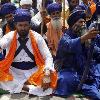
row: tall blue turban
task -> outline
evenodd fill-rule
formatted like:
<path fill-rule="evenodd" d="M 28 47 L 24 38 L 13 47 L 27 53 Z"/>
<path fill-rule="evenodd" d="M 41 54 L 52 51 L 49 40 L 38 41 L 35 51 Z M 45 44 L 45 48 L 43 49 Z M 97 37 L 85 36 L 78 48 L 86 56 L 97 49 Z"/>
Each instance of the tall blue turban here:
<path fill-rule="evenodd" d="M 14 16 L 14 22 L 18 22 L 29 21 L 30 23 L 31 19 L 31 15 L 27 10 L 23 9 L 17 9 Z"/>
<path fill-rule="evenodd" d="M 2 5 L 1 10 L 2 15 L 4 15 L 4 16 L 8 14 L 14 13 L 16 9 L 16 6 L 12 3 L 6 3 Z"/>
<path fill-rule="evenodd" d="M 58 3 L 52 3 L 47 6 L 47 11 L 50 16 L 52 12 L 58 11 L 62 12 L 62 5 Z"/>
<path fill-rule="evenodd" d="M 70 28 L 71 27 L 80 19 L 81 19 L 81 18 L 85 20 L 86 19 L 86 15 L 84 10 L 79 10 L 75 11 L 69 15 L 69 17 L 67 21 L 67 22 Z"/>

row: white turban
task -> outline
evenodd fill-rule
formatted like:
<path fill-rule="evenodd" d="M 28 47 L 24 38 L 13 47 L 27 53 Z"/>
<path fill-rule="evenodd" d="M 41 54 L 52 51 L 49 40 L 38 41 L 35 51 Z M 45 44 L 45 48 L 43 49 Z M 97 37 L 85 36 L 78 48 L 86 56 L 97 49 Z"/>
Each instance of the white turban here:
<path fill-rule="evenodd" d="M 20 3 L 21 6 L 25 4 L 29 4 L 32 5 L 32 0 L 21 0 Z"/>

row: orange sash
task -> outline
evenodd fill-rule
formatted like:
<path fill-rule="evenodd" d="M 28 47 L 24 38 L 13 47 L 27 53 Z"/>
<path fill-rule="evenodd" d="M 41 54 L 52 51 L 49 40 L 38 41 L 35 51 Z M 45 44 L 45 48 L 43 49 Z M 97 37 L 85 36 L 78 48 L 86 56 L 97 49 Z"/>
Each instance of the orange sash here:
<path fill-rule="evenodd" d="M 35 38 L 31 30 L 30 30 L 29 34 L 30 34 L 31 41 L 34 54 L 36 63 L 38 68 L 38 71 L 33 74 L 28 80 L 30 84 L 39 85 L 41 85 L 43 76 L 44 76 L 43 67 L 44 69 L 45 62 L 38 48 L 38 46 L 36 42 Z M 9 69 L 11 65 L 11 64 L 13 61 L 15 52 L 16 52 L 17 45 L 16 32 L 15 30 L 14 37 L 11 43 L 9 52 L 7 56 L 4 60 L 0 61 L 0 81 L 9 81 L 13 80 L 13 76 L 9 73 Z M 51 87 L 54 88 L 55 88 L 57 81 L 57 74 L 56 72 L 52 72 L 51 75 Z"/>
<path fill-rule="evenodd" d="M 48 44 L 52 44 L 51 49 L 50 47 L 51 51 L 51 54 L 55 56 L 56 56 L 57 49 L 58 47 L 58 43 L 60 39 L 61 38 L 63 33 L 61 29 L 58 33 L 55 29 L 54 29 L 51 22 L 50 21 L 47 25 L 48 30 L 46 34 L 47 38 Z M 62 20 L 61 21 L 62 23 Z"/>

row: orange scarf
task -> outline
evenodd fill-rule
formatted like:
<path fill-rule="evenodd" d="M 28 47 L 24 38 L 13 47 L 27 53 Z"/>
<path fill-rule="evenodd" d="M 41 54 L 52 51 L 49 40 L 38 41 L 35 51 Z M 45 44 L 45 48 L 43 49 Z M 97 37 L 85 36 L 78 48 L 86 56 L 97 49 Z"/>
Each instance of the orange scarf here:
<path fill-rule="evenodd" d="M 90 9 L 93 16 L 94 12 L 95 14 L 96 9 L 96 5 L 94 1 L 91 1 Z"/>
<path fill-rule="evenodd" d="M 35 58 L 36 63 L 38 68 L 38 71 L 33 74 L 28 80 L 30 84 L 39 85 L 41 85 L 42 81 L 42 79 L 44 75 L 43 69 L 44 69 L 45 62 L 38 48 L 38 46 L 36 42 L 35 38 L 31 30 L 30 31 L 29 35 L 30 33 L 30 35 L 32 46 Z M 0 61 L 0 81 L 9 81 L 13 80 L 13 76 L 9 73 L 9 69 L 11 65 L 11 64 L 13 61 L 15 52 L 16 52 L 17 45 L 16 32 L 15 30 L 14 37 L 11 43 L 9 52 L 7 56 L 4 60 Z M 51 87 L 54 88 L 55 88 L 57 81 L 57 76 L 56 72 L 52 72 L 50 78 L 51 76 Z"/>
<path fill-rule="evenodd" d="M 57 49 L 58 47 L 58 43 L 60 39 L 61 38 L 63 33 L 61 29 L 58 33 L 55 29 L 54 31 L 54 29 L 50 21 L 47 25 L 48 29 L 46 36 L 47 34 L 47 38 L 48 44 L 52 44 L 51 51 L 52 55 L 55 55 L 56 56 Z"/>

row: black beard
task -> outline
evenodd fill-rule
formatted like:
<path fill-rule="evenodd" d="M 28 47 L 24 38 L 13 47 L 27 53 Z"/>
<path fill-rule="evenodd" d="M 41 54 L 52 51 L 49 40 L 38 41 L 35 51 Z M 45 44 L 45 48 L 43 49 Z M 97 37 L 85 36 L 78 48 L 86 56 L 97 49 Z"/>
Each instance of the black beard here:
<path fill-rule="evenodd" d="M 20 37 L 20 38 L 24 39 L 28 36 L 29 32 L 27 31 L 22 31 L 18 32 L 18 33 Z"/>

